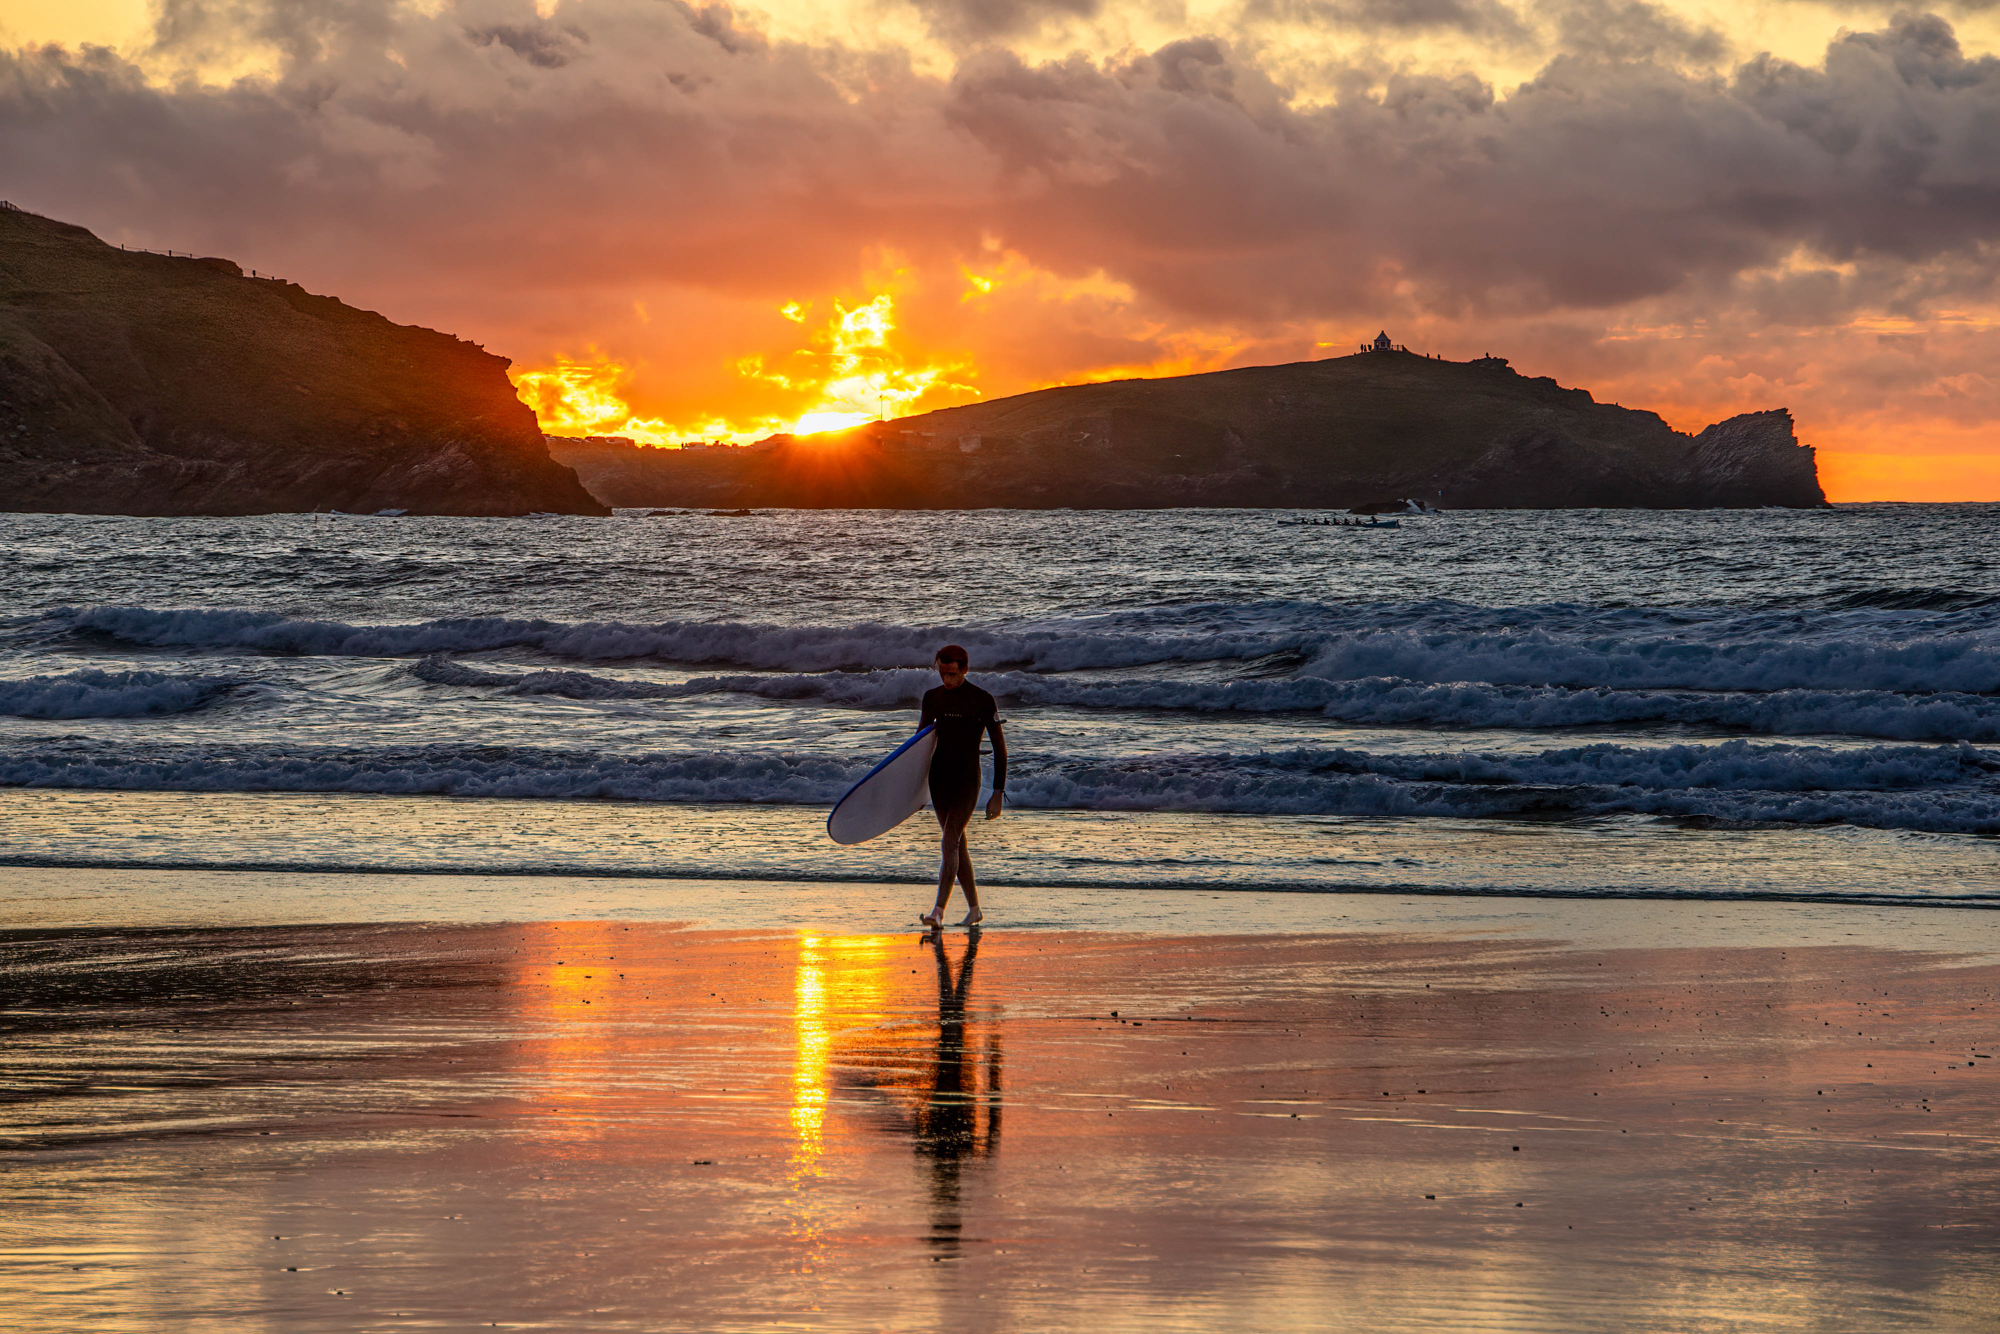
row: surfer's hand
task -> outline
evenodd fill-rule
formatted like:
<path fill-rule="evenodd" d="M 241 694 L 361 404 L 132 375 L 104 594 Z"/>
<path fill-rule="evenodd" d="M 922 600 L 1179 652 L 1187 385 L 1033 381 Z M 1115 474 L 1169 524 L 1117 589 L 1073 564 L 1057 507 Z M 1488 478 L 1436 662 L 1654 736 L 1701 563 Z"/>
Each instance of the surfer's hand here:
<path fill-rule="evenodd" d="M 990 820 L 998 818 L 1001 813 L 1003 805 L 1003 793 L 997 791 L 992 794 L 986 807 L 986 818 Z"/>

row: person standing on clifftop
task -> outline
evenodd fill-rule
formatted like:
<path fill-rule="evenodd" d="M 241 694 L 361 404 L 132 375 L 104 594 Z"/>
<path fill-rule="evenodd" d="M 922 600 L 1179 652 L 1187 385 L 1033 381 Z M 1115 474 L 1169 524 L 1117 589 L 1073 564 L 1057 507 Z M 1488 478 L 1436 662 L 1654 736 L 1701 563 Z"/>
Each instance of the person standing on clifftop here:
<path fill-rule="evenodd" d="M 937 895 L 933 909 L 919 918 L 930 929 L 941 927 L 954 880 L 963 888 L 969 912 L 959 925 L 976 927 L 983 919 L 965 834 L 980 790 L 980 742 L 988 734 L 993 742 L 993 790 L 985 811 L 989 820 L 1000 817 L 1006 778 L 1006 747 L 994 696 L 965 680 L 970 658 L 965 648 L 953 643 L 939 650 L 934 661 L 942 683 L 924 694 L 919 725 L 936 727 L 936 745 L 928 776 L 931 801 L 941 828 L 941 862 Z"/>

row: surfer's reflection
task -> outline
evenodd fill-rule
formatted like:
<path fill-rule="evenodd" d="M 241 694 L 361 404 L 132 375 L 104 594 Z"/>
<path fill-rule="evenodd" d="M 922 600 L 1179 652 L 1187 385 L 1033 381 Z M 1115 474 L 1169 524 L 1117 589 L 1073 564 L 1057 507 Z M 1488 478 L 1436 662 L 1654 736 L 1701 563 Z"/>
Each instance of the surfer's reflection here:
<path fill-rule="evenodd" d="M 969 935 L 955 974 L 941 934 L 933 933 L 929 938 L 936 965 L 938 990 L 938 1030 L 927 1091 L 921 1092 L 910 1119 L 915 1151 L 930 1165 L 931 1245 L 947 1252 L 956 1252 L 962 1232 L 961 1173 L 968 1159 L 990 1157 L 997 1149 L 1001 1126 L 1001 1053 L 998 1032 L 988 1028 L 980 1051 L 968 1037 L 967 1011 L 981 933 L 974 929 Z"/>

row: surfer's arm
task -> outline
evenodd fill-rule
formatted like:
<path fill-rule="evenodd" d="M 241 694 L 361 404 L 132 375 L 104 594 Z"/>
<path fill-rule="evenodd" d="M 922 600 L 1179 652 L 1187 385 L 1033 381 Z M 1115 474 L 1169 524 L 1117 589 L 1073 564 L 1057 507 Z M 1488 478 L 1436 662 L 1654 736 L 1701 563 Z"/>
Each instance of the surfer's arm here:
<path fill-rule="evenodd" d="M 1006 780 L 1007 754 L 1001 721 L 995 716 L 987 723 L 987 730 L 992 742 L 993 779 L 991 796 L 987 804 L 987 819 L 997 818 L 1002 808 Z"/>

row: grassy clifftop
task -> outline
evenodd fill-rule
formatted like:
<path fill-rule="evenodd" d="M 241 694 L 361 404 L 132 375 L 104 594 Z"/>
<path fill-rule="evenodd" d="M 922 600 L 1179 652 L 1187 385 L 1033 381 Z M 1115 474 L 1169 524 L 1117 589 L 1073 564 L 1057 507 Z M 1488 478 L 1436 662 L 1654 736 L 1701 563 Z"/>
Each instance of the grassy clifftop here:
<path fill-rule="evenodd" d="M 519 402 L 505 374 L 507 360 L 443 333 L 405 326 L 283 281 L 246 277 L 232 262 L 123 251 L 74 226 L 10 208 L 0 210 L 0 509 L 142 514 L 229 514 L 326 509 L 481 515 L 542 511 L 604 513 L 569 469 L 551 460 L 531 411 Z"/>
<path fill-rule="evenodd" d="M 1373 352 L 1331 359 L 1190 376 L 1058 387 L 864 427 L 841 436 L 776 439 L 746 450 L 660 451 L 602 442 L 553 442 L 599 497 L 620 505 L 980 507 L 1356 506 L 1408 497 L 1457 508 L 1678 508 L 1824 505 L 1811 449 L 1798 444 L 1784 410 L 1740 415 L 1694 436 L 1675 432 L 1656 414 L 1598 402 L 1587 391 L 1517 374 L 1496 358 L 1458 364 L 1400 352 Z"/>

